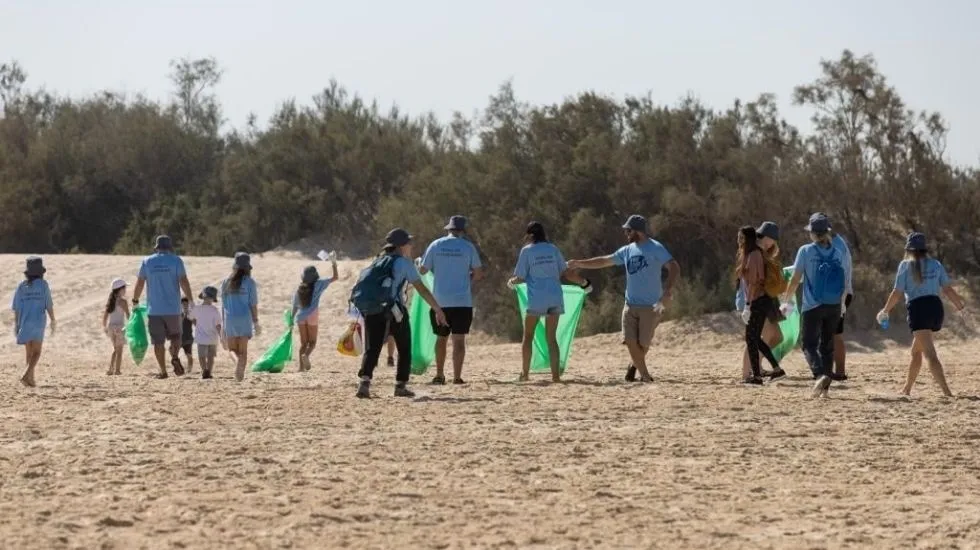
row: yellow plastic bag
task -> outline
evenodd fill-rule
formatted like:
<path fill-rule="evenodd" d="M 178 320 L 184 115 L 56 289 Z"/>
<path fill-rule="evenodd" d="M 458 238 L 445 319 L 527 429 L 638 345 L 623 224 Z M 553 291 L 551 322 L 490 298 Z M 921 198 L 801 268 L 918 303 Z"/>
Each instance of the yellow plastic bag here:
<path fill-rule="evenodd" d="M 363 352 L 363 336 L 361 324 L 357 321 L 352 321 L 338 341 L 337 346 L 337 351 L 342 355 L 353 357 L 360 356 Z"/>

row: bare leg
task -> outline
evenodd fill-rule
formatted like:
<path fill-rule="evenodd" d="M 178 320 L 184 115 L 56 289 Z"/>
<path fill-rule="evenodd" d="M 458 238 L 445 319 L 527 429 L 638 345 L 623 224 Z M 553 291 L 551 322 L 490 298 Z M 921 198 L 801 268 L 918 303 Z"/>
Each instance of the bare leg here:
<path fill-rule="evenodd" d="M 911 356 L 905 385 L 902 391 L 904 395 L 908 396 L 911 392 L 922 365 L 923 355 L 921 348 L 921 340 L 918 334 L 913 334 L 913 342 L 910 351 Z"/>
<path fill-rule="evenodd" d="M 120 352 L 119 348 L 115 348 L 111 355 L 109 367 L 106 376 L 110 376 L 114 374 L 116 361 L 117 357 Z"/>
<path fill-rule="evenodd" d="M 448 338 L 447 336 L 437 336 L 435 347 L 436 373 L 436 377 L 444 377 L 444 369 L 447 356 Z M 454 343 L 454 355 L 455 353 L 455 341 Z"/>
<path fill-rule="evenodd" d="M 553 382 L 560 382 L 560 351 L 557 340 L 556 335 L 560 315 L 548 315 L 545 320 L 546 336 L 549 352 L 550 368 Z"/>
<path fill-rule="evenodd" d="M 842 334 L 835 334 L 834 339 L 834 363 L 835 367 L 834 372 L 835 375 L 842 376 L 846 374 L 846 345 Z"/>
<path fill-rule="evenodd" d="M 165 346 L 161 344 L 162 345 L 154 345 L 154 354 L 158 364 L 160 372 L 159 374 L 159 378 L 167 378 L 168 376 L 166 365 L 166 351 Z"/>
<path fill-rule="evenodd" d="M 465 335 L 461 334 L 456 335 L 452 335 L 453 351 L 454 380 L 461 380 L 462 371 L 466 353 Z"/>
<path fill-rule="evenodd" d="M 310 357 L 317 344 L 318 338 L 318 325 L 307 325 L 307 342 L 305 354 L 306 369 L 308 372 L 311 368 Z"/>
<path fill-rule="evenodd" d="M 533 350 L 533 339 L 539 318 L 537 316 L 527 315 L 525 319 L 524 327 L 524 331 L 522 343 L 522 368 L 520 378 L 521 382 L 529 380 L 529 371 Z"/>
<path fill-rule="evenodd" d="M 652 377 L 649 372 L 645 361 L 646 351 L 636 340 L 627 340 L 626 344 L 633 364 L 640 376 L 641 381 L 646 382 L 652 382 Z"/>
<path fill-rule="evenodd" d="M 953 395 L 947 383 L 945 376 L 943 367 L 935 348 L 931 331 L 922 331 L 924 338 L 922 339 L 923 347 L 923 354 L 928 364 L 933 377 L 936 382 L 945 396 L 952 397 Z"/>
<path fill-rule="evenodd" d="M 181 340 L 180 335 L 170 338 L 170 350 L 174 368 L 174 375 L 181 376 L 184 374 L 182 366 L 179 370 L 177 367 L 179 363 L 179 355 L 181 348 Z"/>
<path fill-rule="evenodd" d="M 124 353 L 124 349 L 121 346 L 116 349 L 115 363 L 114 366 L 114 375 L 121 375 L 121 364 Z"/>
<path fill-rule="evenodd" d="M 298 330 L 300 342 L 299 355 L 298 359 L 299 367 L 298 371 L 302 372 L 306 370 L 305 358 L 307 354 L 308 331 L 307 333 L 308 324 L 303 323 L 298 325 Z"/>
<path fill-rule="evenodd" d="M 186 357 L 188 365 L 186 373 L 191 373 L 193 370 L 194 364 L 193 353 L 191 352 L 185 352 Z"/>
<path fill-rule="evenodd" d="M 236 346 L 237 354 L 236 380 L 240 382 L 244 379 L 247 363 L 247 359 L 248 355 L 247 350 L 248 342 L 248 338 L 237 338 Z"/>
<path fill-rule="evenodd" d="M 26 369 L 24 374 L 20 381 L 25 387 L 36 387 L 35 374 L 35 369 L 40 357 L 41 347 L 42 343 L 39 341 L 25 343 L 25 357 Z"/>

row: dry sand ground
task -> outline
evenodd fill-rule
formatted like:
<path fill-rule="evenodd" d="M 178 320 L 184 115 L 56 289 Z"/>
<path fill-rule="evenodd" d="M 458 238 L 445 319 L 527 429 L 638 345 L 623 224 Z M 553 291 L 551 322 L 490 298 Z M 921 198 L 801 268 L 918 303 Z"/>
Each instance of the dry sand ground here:
<path fill-rule="evenodd" d="M 978 344 L 946 340 L 941 349 L 957 399 L 942 399 L 926 373 L 909 402 L 894 397 L 904 372 L 904 349 L 888 343 L 873 353 L 851 350 L 851 382 L 834 389 L 831 399 L 808 401 L 806 371 L 798 351 L 787 362 L 795 378 L 776 387 L 744 388 L 735 383 L 740 350 L 729 319 L 662 327 L 654 355 L 656 385 L 628 385 L 621 381 L 625 354 L 614 335 L 578 340 L 565 385 L 516 385 L 520 351 L 513 345 L 474 345 L 469 351 L 468 386 L 431 388 L 416 380 L 416 400 L 391 398 L 391 369 L 380 367 L 373 401 L 354 399 L 356 360 L 340 357 L 331 347 L 343 328 L 343 305 L 351 280 L 329 290 L 323 303 L 321 348 L 310 374 L 253 375 L 235 384 L 231 363 L 223 356 L 216 381 L 187 378 L 152 381 L 150 361 L 136 368 L 127 360 L 124 377 L 104 377 L 107 343 L 97 324 L 111 278 L 136 274 L 137 258 L 63 256 L 46 258 L 60 324 L 58 335 L 47 342 L 34 391 L 19 386 L 22 352 L 8 335 L 0 346 L 0 539 L 2 548 L 469 548 L 473 547 L 974 548 L 980 544 L 980 437 Z M 278 254 L 254 259 L 266 331 L 253 349 L 261 350 L 281 332 L 279 319 L 306 259 Z M 187 258 L 194 290 L 224 276 L 229 258 Z M 2 288 L 14 288 L 23 257 L 0 256 Z M 11 315 L 0 314 L 4 333 L 10 335 Z M 357 265 L 344 263 L 341 273 L 353 273 Z"/>

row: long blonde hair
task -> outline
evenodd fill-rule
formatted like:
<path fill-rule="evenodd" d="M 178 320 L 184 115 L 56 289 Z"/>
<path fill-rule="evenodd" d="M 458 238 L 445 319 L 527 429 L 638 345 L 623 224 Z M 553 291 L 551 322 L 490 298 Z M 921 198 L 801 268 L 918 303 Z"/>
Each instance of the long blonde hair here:
<path fill-rule="evenodd" d="M 922 260 L 930 258 L 927 250 L 915 250 L 913 251 L 907 251 L 906 254 L 905 260 L 909 262 L 913 278 L 913 279 L 917 284 L 921 284 L 923 280 Z"/>

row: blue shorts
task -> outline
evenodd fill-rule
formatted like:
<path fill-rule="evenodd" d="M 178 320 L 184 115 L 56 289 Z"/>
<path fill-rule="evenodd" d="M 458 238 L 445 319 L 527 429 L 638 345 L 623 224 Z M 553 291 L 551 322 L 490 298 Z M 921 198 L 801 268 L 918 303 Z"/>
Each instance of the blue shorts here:
<path fill-rule="evenodd" d="M 253 335 L 253 324 L 250 314 L 243 316 L 238 316 L 234 317 L 230 316 L 225 319 L 224 331 L 227 338 L 251 338 Z"/>
<path fill-rule="evenodd" d="M 907 303 L 907 307 L 909 328 L 913 332 L 921 330 L 930 330 L 933 332 L 939 332 L 942 328 L 944 320 L 944 307 L 942 301 L 938 296 L 932 295 L 919 297 Z"/>
<path fill-rule="evenodd" d="M 46 323 L 39 324 L 34 323 L 30 324 L 21 325 L 16 334 L 17 345 L 24 345 L 29 342 L 38 341 L 43 341 L 46 327 Z"/>

